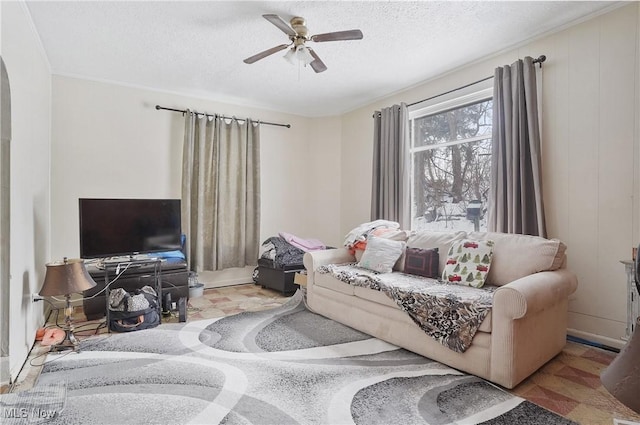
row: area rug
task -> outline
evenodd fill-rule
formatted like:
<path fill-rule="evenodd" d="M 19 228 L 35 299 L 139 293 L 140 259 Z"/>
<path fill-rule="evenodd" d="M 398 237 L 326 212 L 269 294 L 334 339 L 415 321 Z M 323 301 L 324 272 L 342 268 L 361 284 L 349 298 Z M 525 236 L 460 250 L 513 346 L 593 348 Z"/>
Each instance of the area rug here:
<path fill-rule="evenodd" d="M 39 385 L 29 390 L 15 393 L 0 394 L 0 423 L 4 425 L 15 425 L 44 424 L 57 416 L 64 410 L 64 406 L 66 399 L 66 389 L 64 383 L 58 382 L 50 385 L 44 384 Z"/>
<path fill-rule="evenodd" d="M 63 411 L 49 423 L 62 424 L 352 424 L 572 424 L 572 422 L 480 379 L 371 337 L 311 312 L 305 307 L 303 296 L 299 293 L 280 308 L 182 324 L 165 324 L 150 330 L 96 337 L 83 341 L 80 354 L 49 355 L 37 385 L 65 382 L 67 398 Z"/>

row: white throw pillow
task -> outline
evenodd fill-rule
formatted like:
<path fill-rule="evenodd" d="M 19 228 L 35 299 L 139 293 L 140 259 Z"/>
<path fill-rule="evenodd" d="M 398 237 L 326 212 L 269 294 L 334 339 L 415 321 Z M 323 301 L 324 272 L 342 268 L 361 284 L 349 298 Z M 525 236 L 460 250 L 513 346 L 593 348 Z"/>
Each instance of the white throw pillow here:
<path fill-rule="evenodd" d="M 391 273 L 394 265 L 403 252 L 405 247 L 405 242 L 391 240 L 379 237 L 370 237 L 367 242 L 366 248 L 358 264 L 361 267 L 381 273 Z"/>

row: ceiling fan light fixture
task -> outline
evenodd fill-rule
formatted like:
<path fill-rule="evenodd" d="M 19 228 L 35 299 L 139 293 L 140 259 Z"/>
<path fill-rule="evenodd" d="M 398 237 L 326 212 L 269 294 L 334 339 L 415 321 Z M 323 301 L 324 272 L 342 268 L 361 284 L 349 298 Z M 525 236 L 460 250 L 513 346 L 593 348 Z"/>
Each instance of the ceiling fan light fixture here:
<path fill-rule="evenodd" d="M 288 23 L 279 16 L 275 14 L 264 14 L 263 17 L 287 35 L 290 44 L 282 44 L 244 59 L 244 63 L 251 64 L 275 53 L 288 48 L 284 58 L 293 65 L 302 63 L 305 66 L 310 65 L 314 72 L 318 73 L 326 71 L 327 67 L 320 58 L 315 51 L 305 46 L 305 42 L 321 42 L 351 40 L 359 40 L 363 38 L 362 32 L 358 29 L 325 33 L 309 36 L 304 18 L 298 17 L 294 17 Z"/>
<path fill-rule="evenodd" d="M 296 54 L 296 47 L 293 47 L 287 51 L 287 53 L 282 57 L 286 60 L 291 64 L 293 65 L 295 64 Z"/>
<path fill-rule="evenodd" d="M 294 65 L 297 63 L 301 63 L 306 66 L 315 60 L 307 47 L 301 44 L 291 47 L 283 57 L 290 63 Z"/>
<path fill-rule="evenodd" d="M 311 54 L 306 46 L 302 45 L 297 47 L 297 56 L 298 60 L 304 64 L 305 66 L 308 65 L 315 60 L 315 59 Z"/>

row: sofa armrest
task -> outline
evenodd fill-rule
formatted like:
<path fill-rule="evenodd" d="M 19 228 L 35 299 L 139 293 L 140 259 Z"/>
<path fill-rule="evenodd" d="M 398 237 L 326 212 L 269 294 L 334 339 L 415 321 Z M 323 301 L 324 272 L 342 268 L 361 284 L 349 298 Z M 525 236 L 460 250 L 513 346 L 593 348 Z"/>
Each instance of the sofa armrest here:
<path fill-rule="evenodd" d="M 339 264 L 352 262 L 356 262 L 355 256 L 351 254 L 347 248 L 338 248 L 334 249 L 318 250 L 305 253 L 303 260 L 304 265 L 308 272 L 315 271 L 319 266 L 330 264 Z"/>
<path fill-rule="evenodd" d="M 577 289 L 577 279 L 575 275 L 565 269 L 535 273 L 516 280 L 497 289 L 493 298 L 493 312 L 503 318 L 519 319 L 528 314 L 534 314 L 565 299 Z"/>
<path fill-rule="evenodd" d="M 501 287 L 495 291 L 493 300 L 491 342 L 491 380 L 508 388 L 512 388 L 560 352 L 565 345 L 568 316 L 568 297 L 577 289 L 577 277 L 565 269 L 540 272 L 520 278 Z"/>
<path fill-rule="evenodd" d="M 342 248 L 312 251 L 305 253 L 303 260 L 304 265 L 307 271 L 307 287 L 309 288 L 313 287 L 315 280 L 315 270 L 323 265 L 332 264 L 340 264 L 344 263 L 355 262 L 356 260 L 354 255 L 350 253 L 348 249 L 341 247 Z"/>

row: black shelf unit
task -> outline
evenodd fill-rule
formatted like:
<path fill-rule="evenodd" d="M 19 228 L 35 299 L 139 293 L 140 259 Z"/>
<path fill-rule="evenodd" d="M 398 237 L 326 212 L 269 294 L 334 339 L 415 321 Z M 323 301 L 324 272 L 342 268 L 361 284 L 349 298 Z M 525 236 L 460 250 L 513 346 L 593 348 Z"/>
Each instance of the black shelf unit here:
<path fill-rule="evenodd" d="M 111 332 L 111 310 L 109 307 L 109 294 L 112 289 L 119 288 L 116 286 L 109 285 L 109 271 L 113 270 L 113 276 L 118 275 L 121 268 L 143 268 L 152 269 L 152 285 L 148 285 L 153 287 L 158 297 L 156 307 L 158 318 L 162 321 L 162 280 L 160 276 L 162 269 L 162 260 L 156 258 L 152 259 L 134 260 L 123 262 L 119 262 L 105 263 L 103 271 L 104 273 L 104 284 L 106 288 L 105 293 L 105 305 L 107 329 Z M 127 272 L 125 270 L 123 274 Z"/>
<path fill-rule="evenodd" d="M 188 281 L 189 273 L 186 262 L 182 259 L 173 258 L 160 261 L 161 265 L 156 264 L 159 260 L 154 259 L 148 260 L 135 260 L 117 280 L 110 285 L 109 289 L 122 288 L 130 292 L 148 285 L 156 288 L 159 298 L 159 306 L 162 306 L 162 301 L 167 293 L 171 294 L 172 300 L 177 300 L 182 297 L 188 298 Z M 107 316 L 108 291 L 104 290 L 105 286 L 116 276 L 117 264 L 112 262 L 102 268 L 98 268 L 94 265 L 88 265 L 87 270 L 96 283 L 96 287 L 84 292 L 83 309 L 87 320 L 97 320 Z M 129 261 L 124 259 L 121 263 L 120 269 L 124 268 Z"/>

